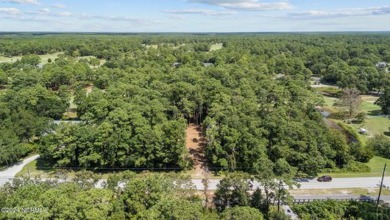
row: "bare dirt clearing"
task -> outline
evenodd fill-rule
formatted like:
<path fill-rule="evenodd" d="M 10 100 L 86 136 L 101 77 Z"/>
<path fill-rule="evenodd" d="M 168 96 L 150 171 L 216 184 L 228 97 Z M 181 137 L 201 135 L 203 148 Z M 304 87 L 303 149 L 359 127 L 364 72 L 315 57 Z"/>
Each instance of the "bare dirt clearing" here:
<path fill-rule="evenodd" d="M 191 176 L 199 178 L 204 177 L 207 171 L 207 160 L 204 151 L 204 138 L 202 134 L 201 127 L 195 124 L 191 124 L 187 127 L 186 132 L 186 147 L 188 150 L 192 158 L 194 167 L 192 173 L 191 171 Z"/>

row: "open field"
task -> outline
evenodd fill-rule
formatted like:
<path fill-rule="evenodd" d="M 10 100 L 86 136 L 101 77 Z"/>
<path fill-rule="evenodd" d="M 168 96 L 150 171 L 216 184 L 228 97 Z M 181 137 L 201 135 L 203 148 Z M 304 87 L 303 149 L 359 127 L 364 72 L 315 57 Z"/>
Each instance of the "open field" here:
<path fill-rule="evenodd" d="M 58 52 L 58 53 L 51 54 L 39 55 L 39 56 L 41 59 L 41 64 L 45 65 L 46 64 L 48 63 L 48 59 L 51 59 L 53 62 L 60 54 L 64 54 L 62 52 Z M 23 56 L 18 56 L 10 57 L 0 56 L 0 63 L 7 62 L 12 62 L 10 63 L 16 62 L 16 61 L 21 59 L 22 57 Z M 82 59 L 86 59 L 88 60 L 92 58 L 95 58 L 95 56 L 81 56 L 76 58 L 77 60 L 78 61 Z M 100 66 L 104 64 L 106 61 L 107 60 L 101 59 L 100 60 Z M 91 68 L 94 66 L 90 65 Z"/>
<path fill-rule="evenodd" d="M 369 138 L 374 136 L 378 134 L 383 134 L 387 131 L 390 126 L 390 119 L 387 117 L 382 115 L 378 115 L 380 112 L 380 107 L 373 103 L 379 98 L 377 96 L 367 95 L 361 95 L 362 102 L 361 107 L 360 111 L 361 111 L 367 114 L 366 118 L 364 122 L 359 124 L 351 123 L 345 125 L 351 127 L 358 132 L 360 128 L 364 128 L 368 130 L 368 134 L 362 134 L 358 133 L 359 137 L 362 142 L 366 143 Z M 334 177 L 361 177 L 380 176 L 382 173 L 383 166 L 385 163 L 390 164 L 390 160 L 376 156 L 367 163 L 371 170 L 371 173 L 323 173 L 318 175 L 330 175 Z M 332 113 L 342 111 L 341 107 L 334 106 L 334 103 L 338 101 L 338 99 L 333 97 L 323 95 L 325 104 L 323 109 Z M 336 122 L 345 123 L 341 120 L 333 120 Z M 389 176 L 389 171 L 384 175 Z"/>
<path fill-rule="evenodd" d="M 51 54 L 39 55 L 40 59 L 41 57 L 41 62 L 43 65 L 48 63 L 48 60 L 49 58 L 54 61 L 58 56 L 59 55 L 63 53 L 59 52 L 57 53 Z M 10 57 L 0 56 L 0 63 L 7 62 L 16 62 L 16 61 L 21 59 L 22 57 L 23 56 L 18 56 Z"/>
<path fill-rule="evenodd" d="M 364 123 L 358 124 L 349 124 L 347 125 L 357 130 L 360 128 L 364 128 L 368 130 L 368 135 L 369 137 L 373 136 L 377 134 L 383 134 L 383 132 L 387 131 L 390 126 L 390 120 L 385 116 L 381 115 L 381 108 L 373 103 L 379 98 L 377 96 L 367 95 L 361 95 L 362 102 L 360 111 L 366 113 L 366 119 Z M 338 112 L 343 110 L 339 107 L 333 105 L 339 99 L 332 97 L 327 96 L 323 96 L 325 103 L 324 110 L 331 112 Z M 367 135 L 360 135 L 363 140 L 367 139 Z"/>
<path fill-rule="evenodd" d="M 390 119 L 386 116 L 367 116 L 367 119 L 361 124 L 348 124 L 348 126 L 353 127 L 356 131 L 360 128 L 364 128 L 368 130 L 368 134 L 364 135 L 363 134 L 359 134 L 360 137 L 364 140 L 368 138 L 372 137 L 376 135 L 383 134 L 388 131 L 388 130 L 390 126 Z"/>
<path fill-rule="evenodd" d="M 325 96 L 323 96 L 325 102 L 325 106 L 329 108 L 335 108 L 334 103 L 335 105 L 335 103 L 338 99 L 333 97 Z"/>
<path fill-rule="evenodd" d="M 385 163 L 390 164 L 390 159 L 383 158 L 378 156 L 374 156 L 367 164 L 370 168 L 371 170 L 371 172 L 367 173 L 322 173 L 318 174 L 318 176 L 327 175 L 331 175 L 332 177 L 339 178 L 358 177 L 370 177 L 381 176 L 383 171 L 383 167 Z M 385 175 L 386 176 L 390 176 L 390 172 L 386 170 Z"/>
<path fill-rule="evenodd" d="M 210 51 L 214 51 L 219 50 L 223 48 L 223 44 L 221 43 L 217 43 L 210 46 Z"/>

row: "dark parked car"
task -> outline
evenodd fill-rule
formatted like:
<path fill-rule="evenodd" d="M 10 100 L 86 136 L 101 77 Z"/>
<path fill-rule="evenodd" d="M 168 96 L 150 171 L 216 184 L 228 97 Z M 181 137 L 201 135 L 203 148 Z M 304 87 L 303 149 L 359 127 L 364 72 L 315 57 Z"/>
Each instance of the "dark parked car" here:
<path fill-rule="evenodd" d="M 323 176 L 322 176 L 317 179 L 317 181 L 322 182 L 328 182 L 332 181 L 332 177 L 327 175 Z"/>

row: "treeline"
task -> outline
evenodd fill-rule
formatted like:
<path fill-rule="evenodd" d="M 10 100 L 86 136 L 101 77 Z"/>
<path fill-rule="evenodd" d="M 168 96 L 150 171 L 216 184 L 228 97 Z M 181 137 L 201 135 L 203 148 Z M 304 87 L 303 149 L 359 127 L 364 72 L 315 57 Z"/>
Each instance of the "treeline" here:
<path fill-rule="evenodd" d="M 79 172 L 71 179 L 67 179 L 65 183 L 60 183 L 64 174 L 60 170 L 57 174 L 60 179 L 53 179 L 45 181 L 26 178 L 15 178 L 12 183 L 8 183 L 0 188 L 0 200 L 1 212 L 0 219 L 131 219 L 171 219 L 238 220 L 242 219 L 249 220 L 285 220 L 290 219 L 281 207 L 285 203 L 291 204 L 292 199 L 285 188 L 273 179 L 257 179 L 262 183 L 261 187 L 254 187 L 248 181 L 247 176 L 239 173 L 233 174 L 221 180 L 213 196 L 206 188 L 202 191 L 197 191 L 189 177 L 171 173 L 146 173 L 136 174 L 128 171 L 110 175 L 104 185 L 99 185 L 99 176 L 91 172 Z M 326 200 L 328 201 L 315 201 L 310 203 L 291 206 L 300 219 L 388 219 L 390 213 L 388 208 L 368 202 Z"/>
<path fill-rule="evenodd" d="M 62 96 L 60 93 L 51 91 L 45 87 L 40 79 L 42 73 L 36 67 L 36 59 L 30 59 L 26 57 L 19 62 L 15 63 L 15 68 L 8 70 L 0 69 L 0 88 L 4 88 L 0 92 L 0 166 L 6 165 L 10 165 L 29 153 L 36 150 L 36 145 L 39 137 L 53 130 L 51 120 L 61 118 L 68 105 L 66 96 Z"/>
<path fill-rule="evenodd" d="M 102 188 L 95 188 L 98 179 L 93 173 L 86 172 L 77 174 L 73 180 L 69 180 L 68 183 L 59 183 L 55 181 L 48 181 L 44 182 L 30 179 L 15 179 L 12 184 L 8 184 L 0 188 L 0 204 L 2 212 L 0 219 L 97 219 L 190 219 L 238 219 L 259 220 L 263 219 L 263 214 L 258 209 L 247 206 L 233 206 L 219 212 L 210 206 L 206 206 L 194 187 L 190 179 L 172 174 L 136 174 L 128 172 L 112 176 L 108 180 L 106 185 Z"/>
<path fill-rule="evenodd" d="M 299 205 L 294 205 L 293 208 L 294 212 L 296 212 L 302 220 L 319 219 L 390 219 L 390 211 L 388 207 L 381 206 L 377 207 L 376 204 L 369 202 L 347 201 L 325 200 L 327 201 L 315 201 L 310 203 Z"/>

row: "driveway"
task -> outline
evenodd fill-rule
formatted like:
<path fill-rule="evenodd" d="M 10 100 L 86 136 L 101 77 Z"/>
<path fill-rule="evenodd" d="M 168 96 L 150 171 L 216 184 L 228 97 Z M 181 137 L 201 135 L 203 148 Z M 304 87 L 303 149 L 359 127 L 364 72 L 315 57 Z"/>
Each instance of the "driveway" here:
<path fill-rule="evenodd" d="M 0 187 L 4 185 L 7 182 L 14 178 L 16 174 L 22 170 L 24 166 L 40 157 L 38 156 L 40 155 L 34 155 L 30 157 L 29 157 L 18 163 L 10 167 L 3 171 L 0 171 Z"/>

